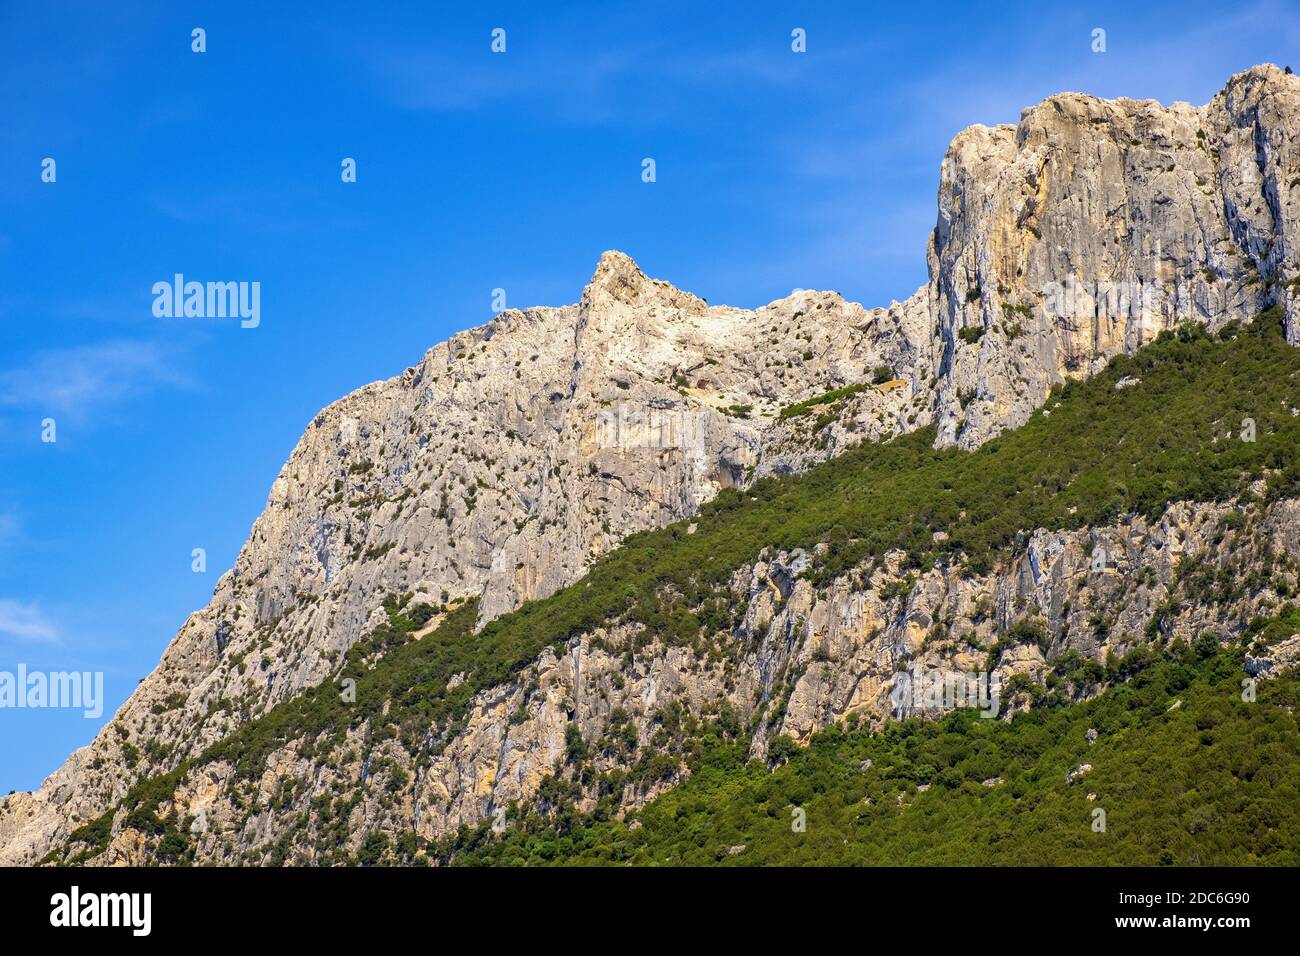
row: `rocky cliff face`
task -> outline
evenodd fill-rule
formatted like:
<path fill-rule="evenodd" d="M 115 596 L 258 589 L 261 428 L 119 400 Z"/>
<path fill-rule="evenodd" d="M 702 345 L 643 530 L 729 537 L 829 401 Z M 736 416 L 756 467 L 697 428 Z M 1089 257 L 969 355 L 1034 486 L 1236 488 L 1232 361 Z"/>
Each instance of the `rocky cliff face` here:
<path fill-rule="evenodd" d="M 1300 502 L 1289 500 L 1271 506 L 1175 504 L 1155 523 L 1139 518 L 1087 531 L 1033 534 L 1017 557 L 988 575 L 964 576 L 950 568 L 928 571 L 904 595 L 889 587 L 903 575 L 900 552 L 873 566 L 859 566 L 819 588 L 796 576 L 813 555 L 771 553 L 733 577 L 732 602 L 747 609 L 720 659 L 685 647 L 643 646 L 627 664 L 637 627 L 618 621 L 572 641 L 562 656 L 548 650 L 513 680 L 476 695 L 462 729 L 427 762 L 394 737 L 379 743 L 356 731 L 340 742 L 315 741 L 309 757 L 299 741 L 275 751 L 256 781 L 242 780 L 228 761 L 202 767 L 167 803 L 177 819 L 193 820 L 198 861 L 226 864 L 281 862 L 319 864 L 339 849 L 357 854 L 371 833 L 412 834 L 431 842 L 495 818 L 507 808 L 539 799 L 558 777 L 583 812 L 594 809 L 612 770 L 629 773 L 618 807 L 635 808 L 678 780 L 687 740 L 673 713 L 705 719 L 731 713 L 739 724 L 756 726 L 752 754 L 761 758 L 780 734 L 801 742 L 831 723 L 853 718 L 877 724 L 886 717 L 951 710 L 942 689 L 989 667 L 991 649 L 999 647 L 983 707 L 994 717 L 1024 706 L 1031 692 L 1017 675 L 1039 682 L 1071 651 L 1087 662 L 1128 653 L 1151 631 L 1190 643 L 1205 631 L 1231 637 L 1252 615 L 1281 601 L 1273 586 L 1294 589 L 1300 551 Z M 1273 585 L 1215 602 L 1196 591 L 1195 576 L 1243 579 L 1260 574 Z M 124 828 L 102 857 L 102 863 L 135 865 L 153 861 L 134 831 Z M 575 728 L 593 757 L 591 777 L 565 780 L 566 756 Z M 1103 682 L 1100 670 L 1084 668 L 1063 680 L 1064 693 L 1077 699 L 1092 695 Z M 1034 622 L 1010 647 L 997 643 L 1015 622 Z M 1257 663 L 1267 673 L 1278 654 L 1295 656 L 1295 638 Z M 663 761 L 656 773 L 641 773 L 647 753 Z M 977 696 L 967 687 L 955 691 L 959 700 Z M 330 811 L 313 813 L 323 794 Z M 1166 594 L 1182 598 L 1170 613 Z"/>
<path fill-rule="evenodd" d="M 1214 324 L 1246 318 L 1276 300 L 1286 307 L 1291 344 L 1300 340 L 1300 314 L 1291 284 L 1299 266 L 1300 182 L 1300 80 L 1270 65 L 1237 74 L 1207 106 L 1162 106 L 1155 101 L 1101 100 L 1076 94 L 1060 94 L 1024 112 L 1018 126 L 973 127 L 956 136 L 944 159 L 940 184 L 940 214 L 928 252 L 939 335 L 938 414 L 943 438 L 973 448 L 1001 429 L 1022 423 L 1053 381 L 1094 371 L 1119 351 L 1129 351 L 1183 320 Z"/>
<path fill-rule="evenodd" d="M 1024 112 L 1018 126 L 973 127 L 956 136 L 942 163 L 938 221 L 927 250 L 931 280 L 905 301 L 869 311 L 830 292 L 801 292 L 754 311 L 716 306 L 644 275 L 626 255 L 606 253 L 577 306 L 510 311 L 435 348 L 399 377 L 360 389 L 318 414 L 280 473 L 234 567 L 219 580 L 211 603 L 186 621 L 156 669 L 91 745 L 78 752 L 34 794 L 16 794 L 0 802 L 0 862 L 33 862 L 72 829 L 110 807 L 141 774 L 163 772 L 275 704 L 335 675 L 343 653 L 382 618 L 385 595 L 415 593 L 430 604 L 479 595 L 483 619 L 560 589 L 628 534 L 689 516 L 722 488 L 743 486 L 758 475 L 802 469 L 857 443 L 937 423 L 940 443 L 973 447 L 1027 419 L 1054 381 L 1087 374 L 1186 319 L 1217 326 L 1277 302 L 1287 313 L 1289 341 L 1299 341 L 1296 241 L 1300 80 L 1266 65 L 1238 75 L 1205 107 L 1058 95 Z M 482 812 L 484 791 L 493 805 L 535 786 L 553 756 L 568 663 L 542 657 L 532 678 L 554 698 L 514 730 L 504 718 L 520 688 L 487 691 L 462 741 L 426 772 L 446 798 L 423 811 L 418 829 L 434 834 Z M 893 635 L 829 650 L 793 684 L 782 726 L 797 737 L 852 709 L 879 713 Z M 730 701 L 743 711 L 757 707 L 774 661 L 738 663 L 713 676 L 679 649 L 663 654 L 647 674 L 623 675 L 628 694 L 655 701 Z M 786 594 L 786 624 L 752 621 L 757 633 L 803 628 L 824 611 Z M 594 682 L 614 678 L 620 658 L 578 648 L 578 661 Z M 807 415 L 781 416 L 781 408 L 851 386 Z M 788 633 L 783 674 L 807 647 Z M 168 741 L 164 749 L 140 753 L 135 741 Z M 499 753 L 490 773 L 481 754 Z"/>
<path fill-rule="evenodd" d="M 434 606 L 458 597 L 479 596 L 484 619 L 560 589 L 583 574 L 589 562 L 629 534 L 688 516 L 723 488 L 744 485 L 763 456 L 765 434 L 782 406 L 865 377 L 881 359 L 868 334 L 872 316 L 834 293 L 802 292 L 755 311 L 718 307 L 645 276 L 628 257 L 605 254 L 577 306 L 504 312 L 488 325 L 455 336 L 397 378 L 367 386 L 326 408 L 314 419 L 272 486 L 266 509 L 208 606 L 188 619 L 154 671 L 91 746 L 76 753 L 34 796 L 15 795 L 0 812 L 0 859 L 33 859 L 49 843 L 119 798 L 142 771 L 157 772 L 219 740 L 246 720 L 332 676 L 349 646 L 384 618 L 384 597 L 412 593 Z M 169 740 L 175 749 L 138 755 L 139 741 Z"/>

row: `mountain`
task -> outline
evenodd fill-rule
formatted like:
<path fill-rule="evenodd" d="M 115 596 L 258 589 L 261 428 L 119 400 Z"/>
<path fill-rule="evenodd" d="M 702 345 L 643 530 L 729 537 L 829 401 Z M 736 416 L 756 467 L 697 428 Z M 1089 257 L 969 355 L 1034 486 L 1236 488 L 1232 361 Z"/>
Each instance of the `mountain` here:
<path fill-rule="evenodd" d="M 440 841 L 428 848 L 432 858 L 461 865 L 939 865 L 950 866 L 1219 865 L 1295 865 L 1300 859 L 1300 795 L 1295 787 L 1300 730 L 1293 716 L 1300 692 L 1294 673 L 1270 682 L 1251 704 L 1239 699 L 1241 668 L 1235 654 L 1184 644 L 1120 665 L 1126 679 L 1094 700 L 1072 706 L 1041 705 L 1012 721 L 982 721 L 975 710 L 956 711 L 946 720 L 912 720 L 876 733 L 858 725 L 828 730 L 770 770 L 733 743 L 710 740 L 694 760 L 690 777 L 625 821 L 590 814 L 568 822 L 533 813 L 497 837 L 481 830 Z M 791 828 L 795 806 L 804 812 L 804 831 Z"/>
<path fill-rule="evenodd" d="M 576 306 L 512 310 L 433 349 L 399 377 L 361 388 L 318 414 L 281 471 L 237 561 L 112 722 L 36 791 L 0 801 L 0 863 L 409 860 L 464 828 L 509 824 L 508 807 L 612 815 L 642 806 L 681 780 L 710 732 L 765 760 L 850 717 L 873 726 L 910 711 L 893 706 L 900 673 L 915 664 L 996 675 L 1025 698 L 1064 661 L 1081 667 L 1068 698 L 1083 699 L 1108 686 L 1106 658 L 1215 628 L 1225 644 L 1251 638 L 1252 660 L 1289 660 L 1292 645 L 1246 632 L 1294 588 L 1293 448 L 1300 264 L 1296 247 L 1300 81 L 1271 65 L 1240 73 L 1205 107 L 1060 94 L 1024 112 L 1018 125 L 963 130 L 944 155 L 927 283 L 905 301 L 870 311 L 833 293 L 802 291 L 753 311 L 714 305 L 644 275 L 626 255 L 606 252 Z M 1252 593 L 1205 591 L 1178 605 L 1188 568 L 1257 581 Z M 1232 440 L 1250 417 L 1258 440 Z"/>

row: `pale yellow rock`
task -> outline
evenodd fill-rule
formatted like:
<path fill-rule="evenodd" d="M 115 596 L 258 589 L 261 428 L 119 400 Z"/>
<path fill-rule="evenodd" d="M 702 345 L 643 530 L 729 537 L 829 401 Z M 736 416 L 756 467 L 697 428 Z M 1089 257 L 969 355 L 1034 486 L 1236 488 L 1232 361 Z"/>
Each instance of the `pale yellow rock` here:
<path fill-rule="evenodd" d="M 138 773 L 162 773 L 237 729 L 243 711 L 219 703 L 244 700 L 255 715 L 333 676 L 344 652 L 378 619 L 384 596 L 418 590 L 429 598 L 480 596 L 485 619 L 568 585 L 628 534 L 692 516 L 723 489 L 813 465 L 856 444 L 935 424 L 939 443 L 971 448 L 1027 420 L 1054 382 L 1091 373 L 1185 320 L 1212 326 L 1255 315 L 1276 289 L 1292 343 L 1300 341 L 1296 295 L 1284 288 L 1300 271 L 1300 190 L 1288 188 L 1300 159 L 1300 79 L 1270 65 L 1236 74 L 1204 107 L 1059 94 L 1023 112 L 1016 125 L 969 128 L 956 135 L 941 164 L 936 227 L 927 246 L 928 281 L 904 301 L 869 310 L 832 292 L 802 291 L 754 310 L 717 306 L 646 275 L 623 253 L 605 253 L 576 305 L 508 311 L 433 348 L 399 376 L 360 388 L 316 414 L 270 488 L 265 509 L 209 604 L 185 621 L 158 665 L 90 745 L 74 753 L 36 792 L 0 798 L 0 864 L 32 862 L 122 798 Z M 867 712 L 863 686 L 885 692 L 898 656 L 952 654 L 922 644 L 930 622 L 969 613 L 966 584 L 928 575 L 899 608 L 875 595 L 845 622 L 843 610 L 794 587 L 752 567 L 745 629 L 765 655 L 740 643 L 730 668 L 656 653 L 625 674 L 622 656 L 589 651 L 579 700 L 548 692 L 523 701 L 521 685 L 488 690 L 463 732 L 419 777 L 420 832 L 438 833 L 482 818 L 486 786 L 498 804 L 531 792 L 563 753 L 569 710 L 594 740 L 615 703 L 632 711 L 644 746 L 653 709 L 677 699 L 697 708 L 726 698 L 748 717 L 793 663 L 814 657 L 801 629 L 812 620 L 829 656 L 800 679 L 789 731 L 800 738 L 849 712 Z M 1025 600 L 1083 652 L 1101 653 L 1077 601 L 1079 585 L 1117 606 L 1109 650 L 1124 651 L 1151 616 L 1149 593 L 1119 595 L 1124 569 L 1146 561 L 1160 580 L 1208 534 L 1179 513 L 1169 520 L 1188 535 L 1173 548 L 1116 541 L 1120 572 L 1087 573 L 1092 541 L 1047 530 L 1036 533 L 1026 564 L 979 583 L 991 593 Z M 880 365 L 892 369 L 891 381 L 827 406 L 832 419 L 813 434 L 818 416 L 779 417 L 782 408 L 870 378 Z M 211 859 L 238 852 L 239 840 L 268 840 L 287 814 L 269 814 L 226 850 L 215 838 L 202 843 Z M 166 759 L 128 769 L 125 748 L 156 740 L 176 745 Z M 1021 648 L 1003 657 L 999 672 L 1034 674 L 1044 666 L 1040 652 Z M 289 751 L 261 787 L 312 775 Z M 996 638 L 992 621 L 968 617 L 962 628 L 987 646 Z M 1296 541 L 1290 517 L 1274 508 L 1279 548 Z M 386 812 L 377 796 L 368 796 L 355 825 Z M 357 777 L 358 761 L 312 782 Z M 511 727 L 508 716 L 523 702 L 530 717 Z M 504 768 L 490 786 L 473 768 Z M 122 859 L 137 851 L 123 842 L 112 851 Z M 226 796 L 205 805 L 220 818 Z"/>

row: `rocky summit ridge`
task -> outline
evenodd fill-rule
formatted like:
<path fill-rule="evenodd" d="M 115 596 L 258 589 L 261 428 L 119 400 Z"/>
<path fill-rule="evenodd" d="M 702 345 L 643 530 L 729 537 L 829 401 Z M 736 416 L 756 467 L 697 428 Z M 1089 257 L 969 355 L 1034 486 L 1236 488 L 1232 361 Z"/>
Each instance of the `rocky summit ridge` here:
<path fill-rule="evenodd" d="M 434 347 L 401 375 L 357 389 L 314 417 L 277 477 L 234 567 L 220 577 L 210 603 L 186 620 L 155 668 L 90 745 L 78 751 L 37 790 L 0 800 L 0 863 L 32 864 L 116 804 L 139 778 L 167 772 L 275 706 L 335 677 L 350 648 L 387 620 L 385 597 L 446 609 L 460 599 L 476 600 L 479 624 L 571 584 L 627 536 L 689 518 L 724 489 L 744 489 L 759 477 L 802 471 L 858 445 L 934 426 L 936 445 L 973 449 L 1028 420 L 1057 382 L 1087 377 L 1187 320 L 1216 329 L 1277 306 L 1290 344 L 1300 344 L 1300 79 L 1267 64 L 1237 74 L 1204 106 L 1060 94 L 1024 111 L 1016 125 L 970 127 L 953 138 L 940 169 L 937 222 L 926 247 L 929 281 L 905 300 L 871 310 L 831 292 L 800 291 L 755 310 L 718 306 L 647 275 L 623 253 L 606 252 L 576 305 L 509 310 Z M 509 714 L 486 695 L 461 738 L 425 774 L 446 797 L 424 824 L 432 837 L 483 818 L 489 807 L 534 792 L 564 731 L 567 689 L 557 689 L 550 709 L 530 716 L 511 776 L 484 754 L 508 750 Z M 785 732 L 801 740 L 853 700 L 878 704 L 883 648 L 845 647 L 811 684 L 795 687 Z M 689 669 L 668 653 L 632 682 L 642 697 L 691 701 L 724 689 L 693 685 Z M 833 606 L 792 584 L 745 626 L 789 632 Z M 1082 541 L 1040 532 L 1032 547 L 1051 550 L 1053 567 L 1080 560 Z M 1279 505 L 1268 518 L 1280 539 L 1291 535 L 1290 512 Z M 619 670 L 619 656 L 591 651 L 593 674 Z M 1203 515 L 1179 514 L 1180 534 L 1205 534 Z M 108 861 L 132 862 L 130 843 L 120 832 Z M 750 572 L 758 579 L 784 575 L 775 556 Z M 544 687 L 556 661 L 542 656 L 530 672 Z M 990 587 L 1012 588 L 1018 569 Z"/>

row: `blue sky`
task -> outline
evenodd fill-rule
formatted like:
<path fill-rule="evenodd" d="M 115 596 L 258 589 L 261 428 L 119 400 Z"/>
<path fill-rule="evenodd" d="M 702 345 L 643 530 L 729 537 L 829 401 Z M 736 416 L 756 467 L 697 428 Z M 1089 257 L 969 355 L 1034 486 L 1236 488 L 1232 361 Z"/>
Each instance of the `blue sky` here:
<path fill-rule="evenodd" d="M 0 791 L 32 788 L 93 734 L 151 669 L 186 615 L 204 604 L 262 508 L 271 481 L 316 409 L 366 382 L 396 374 L 452 332 L 490 319 L 492 289 L 505 288 L 509 306 L 574 302 L 603 249 L 625 250 L 648 272 L 719 303 L 756 307 L 799 287 L 832 288 L 871 307 L 905 297 L 924 281 L 924 239 L 934 223 L 938 167 L 947 141 L 966 124 L 1015 122 L 1022 108 L 1058 90 L 1205 103 L 1232 73 L 1299 48 L 1300 8 L 1274 0 L 1222 10 L 1223 4 L 922 4 L 687 4 L 487 5 L 313 3 L 284 14 L 263 3 L 3 3 L 0 12 L 0 670 L 103 670 L 107 709 L 98 722 L 73 711 L 0 709 Z M 234 319 L 155 319 L 150 287 L 178 272 L 195 279 L 261 282 L 261 326 L 242 330 Z M 340 182 L 342 158 L 357 159 L 358 182 Z M 208 551 L 207 574 L 190 571 L 194 547 Z M 191 53 L 192 28 L 207 30 L 207 53 Z M 789 50 L 794 27 L 807 30 L 807 53 Z M 494 27 L 506 29 L 506 54 L 489 51 Z M 656 159 L 657 183 L 641 182 L 642 158 Z M 42 419 L 57 420 L 57 442 L 41 442 Z M 57 182 L 41 182 L 43 158 L 56 159 Z M 1106 53 L 1091 52 L 1093 28 L 1106 29 Z"/>

